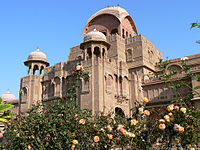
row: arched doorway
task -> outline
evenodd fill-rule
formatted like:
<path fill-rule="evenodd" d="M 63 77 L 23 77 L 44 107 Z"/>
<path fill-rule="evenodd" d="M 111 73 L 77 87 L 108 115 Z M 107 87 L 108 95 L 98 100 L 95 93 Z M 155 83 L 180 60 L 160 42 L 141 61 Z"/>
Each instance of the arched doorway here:
<path fill-rule="evenodd" d="M 122 109 L 118 107 L 116 107 L 115 110 L 115 116 L 118 116 L 125 117 L 124 111 Z"/>

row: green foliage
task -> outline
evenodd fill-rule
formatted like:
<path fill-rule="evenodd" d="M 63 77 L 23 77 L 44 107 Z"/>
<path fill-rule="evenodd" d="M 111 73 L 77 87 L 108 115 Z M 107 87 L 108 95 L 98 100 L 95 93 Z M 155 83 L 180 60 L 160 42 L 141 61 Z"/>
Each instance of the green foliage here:
<path fill-rule="evenodd" d="M 196 22 L 194 22 L 193 24 L 192 22 L 190 29 L 195 28 L 195 27 L 200 28 L 200 23 Z"/>
<path fill-rule="evenodd" d="M 0 122 L 5 123 L 9 121 L 7 120 L 11 118 L 11 113 L 9 112 L 5 112 L 8 110 L 12 108 L 13 106 L 14 108 L 14 105 L 8 104 L 1 104 L 2 103 L 2 99 L 0 98 Z"/>
<path fill-rule="evenodd" d="M 74 101 L 65 101 L 57 100 L 59 101 L 54 101 L 47 105 L 38 105 L 33 107 L 33 109 L 29 110 L 27 116 L 20 116 L 15 120 L 13 120 L 6 130 L 5 136 L 8 142 L 8 149 L 24 149 L 30 147 L 33 149 L 70 149 L 74 145 L 72 140 L 77 140 L 79 144 L 75 145 L 77 149 L 109 149 L 115 146 L 125 148 L 128 146 L 138 148 L 151 146 L 154 141 L 150 136 L 154 135 L 150 128 L 144 130 L 144 128 L 150 127 L 150 125 L 147 126 L 146 122 L 149 117 L 142 114 L 134 114 L 138 117 L 134 117 L 139 122 L 135 125 L 131 125 L 132 118 L 126 118 L 118 116 L 114 117 L 115 118 L 111 117 L 112 114 L 108 115 L 102 114 L 94 117 L 89 110 L 81 110 L 75 105 Z M 94 137 L 96 136 L 100 137 L 98 142 L 94 142 Z M 123 125 L 123 129 L 119 129 L 119 125 Z M 108 135 L 112 135 L 112 139 L 109 139 Z M 147 139 L 142 139 L 141 136 Z M 146 145 L 143 144 L 146 142 Z"/>

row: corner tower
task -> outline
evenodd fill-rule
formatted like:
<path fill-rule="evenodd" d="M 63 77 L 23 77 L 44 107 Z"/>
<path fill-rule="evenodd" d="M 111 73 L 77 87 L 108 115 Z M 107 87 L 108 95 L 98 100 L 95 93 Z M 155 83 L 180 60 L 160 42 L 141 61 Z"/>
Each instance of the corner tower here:
<path fill-rule="evenodd" d="M 82 91 L 86 93 L 82 93 L 81 100 L 80 104 L 82 109 L 86 108 L 91 109 L 93 114 L 104 111 L 104 93 L 103 93 L 105 88 L 104 77 L 104 66 L 105 60 L 107 57 L 108 50 L 111 44 L 107 43 L 106 38 L 104 34 L 95 29 L 92 31 L 87 33 L 85 37 L 84 36 L 84 41 L 80 46 L 81 50 L 82 48 L 84 52 L 84 58 L 83 65 L 86 71 L 89 72 L 89 76 L 87 79 L 89 83 L 88 83 L 88 87 L 87 85 L 84 85 L 88 82 L 83 82 Z"/>
<path fill-rule="evenodd" d="M 20 106 L 21 106 L 20 110 L 21 112 L 25 112 L 30 108 L 34 101 L 40 101 L 42 98 L 42 88 L 41 83 L 44 69 L 49 66 L 49 63 L 47 61 L 46 55 L 37 48 L 37 50 L 30 53 L 28 57 L 27 61 L 24 62 L 25 66 L 27 66 L 27 76 L 22 78 L 20 84 Z"/>

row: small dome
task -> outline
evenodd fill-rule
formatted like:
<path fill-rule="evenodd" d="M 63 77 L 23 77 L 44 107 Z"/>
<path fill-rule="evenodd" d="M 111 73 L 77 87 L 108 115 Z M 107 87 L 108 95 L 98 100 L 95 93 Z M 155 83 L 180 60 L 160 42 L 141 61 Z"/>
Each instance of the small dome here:
<path fill-rule="evenodd" d="M 102 41 L 106 41 L 106 36 L 101 32 L 100 32 L 95 29 L 94 30 L 86 34 L 84 38 L 84 42 L 86 42 L 92 40 Z"/>
<path fill-rule="evenodd" d="M 39 48 L 37 48 L 37 50 L 33 52 L 30 53 L 28 57 L 28 61 L 33 60 L 45 61 L 46 62 L 47 61 L 47 57 L 46 56 L 43 52 L 39 51 Z"/>
<path fill-rule="evenodd" d="M 6 93 L 2 94 L 1 99 L 2 97 L 2 101 L 7 101 L 16 100 L 16 98 L 14 94 L 13 94 L 8 90 Z"/>

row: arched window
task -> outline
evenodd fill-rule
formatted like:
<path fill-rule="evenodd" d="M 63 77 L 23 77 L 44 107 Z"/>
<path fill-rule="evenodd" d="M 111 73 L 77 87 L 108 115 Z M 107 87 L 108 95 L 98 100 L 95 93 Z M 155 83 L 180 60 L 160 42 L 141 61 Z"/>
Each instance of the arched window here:
<path fill-rule="evenodd" d="M 107 87 L 106 85 L 107 89 L 106 87 L 108 93 L 109 91 L 111 93 L 113 89 L 113 77 L 110 75 L 108 75 L 106 83 Z"/>
<path fill-rule="evenodd" d="M 43 76 L 44 72 L 44 66 L 41 66 L 40 73 L 41 76 Z"/>
<path fill-rule="evenodd" d="M 124 111 L 122 109 L 118 107 L 116 107 L 115 110 L 115 114 L 116 116 L 125 117 Z"/>
<path fill-rule="evenodd" d="M 90 79 L 88 75 L 84 75 L 83 79 L 82 88 L 83 91 L 89 91 L 90 87 L 90 83 L 89 80 L 90 82 L 89 78 Z"/>
<path fill-rule="evenodd" d="M 122 85 L 123 83 L 123 89 L 122 87 L 123 91 L 123 95 L 127 97 L 128 99 L 129 97 L 129 81 L 127 77 L 124 77 L 123 81 Z"/>
<path fill-rule="evenodd" d="M 49 87 L 49 91 L 48 89 L 49 95 L 48 93 L 49 97 L 53 97 L 54 95 L 54 84 L 52 82 Z"/>
<path fill-rule="evenodd" d="M 126 53 L 126 60 L 128 61 L 132 61 L 132 50 L 130 49 L 128 49 Z"/>
<path fill-rule="evenodd" d="M 125 32 L 123 28 L 122 31 L 122 37 L 125 38 Z"/>
<path fill-rule="evenodd" d="M 174 64 L 172 65 L 171 65 L 167 68 L 168 72 L 173 73 L 173 72 L 177 73 L 181 73 L 182 69 L 179 65 Z"/>
<path fill-rule="evenodd" d="M 103 47 L 102 51 L 102 55 L 104 58 L 105 54 L 105 49 Z"/>
<path fill-rule="evenodd" d="M 110 33 L 111 35 L 114 34 L 118 34 L 118 29 L 114 29 L 113 30 L 112 29 Z"/>
<path fill-rule="evenodd" d="M 100 48 L 99 47 L 95 47 L 94 50 L 94 54 L 96 57 L 100 57 Z"/>
<path fill-rule="evenodd" d="M 128 37 L 128 32 L 126 32 L 126 37 Z"/>
<path fill-rule="evenodd" d="M 59 96 L 60 94 L 60 80 L 57 76 L 55 79 L 55 96 Z"/>
<path fill-rule="evenodd" d="M 101 32 L 106 36 L 107 36 L 107 32 L 103 31 L 105 32 Z"/>
<path fill-rule="evenodd" d="M 114 80 L 115 87 L 115 94 L 119 93 L 118 92 L 118 77 L 115 73 L 114 78 L 115 82 Z"/>
<path fill-rule="evenodd" d="M 33 75 L 39 75 L 39 69 L 38 65 L 35 65 L 33 69 Z"/>
<path fill-rule="evenodd" d="M 29 66 L 28 69 L 28 75 L 32 74 L 31 73 L 31 66 Z"/>
<path fill-rule="evenodd" d="M 22 101 L 27 101 L 27 89 L 28 88 L 24 87 L 22 89 Z"/>
<path fill-rule="evenodd" d="M 119 79 L 119 85 L 120 95 L 122 95 L 122 76 L 120 76 Z"/>
<path fill-rule="evenodd" d="M 87 51 L 87 55 L 89 59 L 92 57 L 92 53 L 91 48 L 88 48 Z"/>

